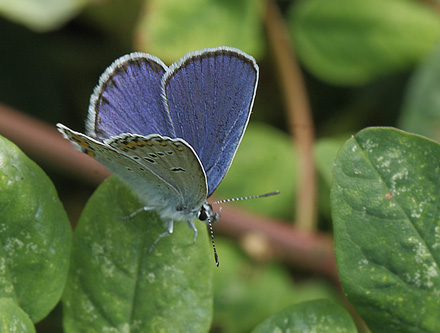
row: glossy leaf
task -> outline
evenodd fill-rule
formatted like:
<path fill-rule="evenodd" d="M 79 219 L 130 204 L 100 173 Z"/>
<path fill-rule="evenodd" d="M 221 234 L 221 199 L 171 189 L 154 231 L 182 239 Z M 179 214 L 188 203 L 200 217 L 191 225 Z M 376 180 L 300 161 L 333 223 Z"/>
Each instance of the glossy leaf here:
<path fill-rule="evenodd" d="M 47 315 L 60 299 L 67 276 L 69 261 L 71 241 L 71 229 L 69 221 L 52 183 L 40 168 L 26 156 L 13 144 L 0 136 L 0 245 L 0 297 L 14 301 L 31 318 L 33 322 L 37 322 Z"/>
<path fill-rule="evenodd" d="M 408 87 L 406 98 L 403 104 L 403 108 L 399 124 L 399 128 L 418 134 L 424 135 L 437 141 L 440 141 L 440 50 L 438 46 L 431 56 L 423 62 L 412 77 Z"/>
<path fill-rule="evenodd" d="M 208 47 L 227 46 L 236 47 L 258 58 L 262 53 L 261 18 L 260 14 L 265 1 L 257 0 L 223 1 L 195 0 L 151 0 L 146 3 L 146 8 L 139 24 L 137 33 L 138 41 L 137 49 L 154 54 L 169 64 L 188 52 Z"/>
<path fill-rule="evenodd" d="M 150 255 L 147 251 L 157 236 L 166 230 L 155 212 L 142 212 L 127 221 L 119 218 L 129 215 L 141 206 L 126 186 L 117 179 L 112 177 L 104 182 L 93 195 L 86 206 L 75 231 L 74 238 L 71 269 L 63 300 L 64 325 L 66 332 L 103 331 L 128 331 L 132 332 L 175 331 L 203 332 L 209 329 L 212 316 L 212 271 L 215 266 L 210 242 L 207 238 L 206 225 L 197 222 L 199 233 L 196 243 L 193 243 L 193 233 L 185 223 L 175 223 L 174 233 L 160 240 Z"/>
<path fill-rule="evenodd" d="M 335 251 L 341 284 L 348 299 L 367 323 L 372 331 L 393 332 L 437 331 L 440 326 L 440 229 L 439 197 L 440 177 L 440 147 L 437 143 L 418 136 L 390 128 L 371 128 L 362 131 L 346 142 L 336 159 L 331 201 L 335 235 Z"/>
<path fill-rule="evenodd" d="M 35 332 L 34 326 L 32 322 L 28 316 L 13 300 L 9 299 L 2 298 L 0 301 L 0 331 L 3 332 L 21 332 L 19 333 Z"/>
<path fill-rule="evenodd" d="M 314 300 L 292 306 L 273 315 L 257 326 L 251 333 L 278 332 L 290 332 L 294 333 L 309 332 L 358 332 L 350 316 L 344 308 L 328 300 Z"/>
<path fill-rule="evenodd" d="M 438 14 L 423 3 L 405 0 L 335 0 L 331 1 L 323 0 L 308 0 L 299 2 L 292 7 L 289 18 L 290 31 L 295 49 L 301 61 L 313 74 L 329 83 L 351 85 L 363 84 L 375 78 L 397 70 L 405 69 L 424 58 L 433 48 L 440 38 L 440 22 Z"/>
<path fill-rule="evenodd" d="M 0 1 L 0 13 L 5 17 L 9 19 L 22 24 L 33 30 L 40 31 L 45 31 L 57 28 L 76 15 L 79 11 L 89 0 L 46 0 L 42 1 L 28 0 L 19 0 L 9 1 L 5 1 Z"/>

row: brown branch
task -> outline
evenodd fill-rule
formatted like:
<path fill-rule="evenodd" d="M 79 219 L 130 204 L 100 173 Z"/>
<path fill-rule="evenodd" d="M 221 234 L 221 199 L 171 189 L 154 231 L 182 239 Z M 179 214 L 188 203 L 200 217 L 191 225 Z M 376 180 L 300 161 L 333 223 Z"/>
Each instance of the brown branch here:
<path fill-rule="evenodd" d="M 223 205 L 221 222 L 215 225 L 216 230 L 238 239 L 243 239 L 249 235 L 259 235 L 266 240 L 273 257 L 310 271 L 323 275 L 337 282 L 336 267 L 333 252 L 332 238 L 325 234 L 302 232 L 283 222 L 257 216 L 234 208 L 232 204 Z M 97 185 L 110 174 L 104 166 L 84 154 L 73 150 L 69 142 L 63 138 L 53 126 L 48 125 L 0 104 L 0 134 L 6 137 L 18 145 L 24 151 L 38 160 L 74 178 Z"/>
<path fill-rule="evenodd" d="M 215 230 L 237 239 L 242 239 L 249 235 L 260 235 L 259 241 L 267 242 L 268 250 L 274 258 L 281 260 L 297 267 L 323 275 L 337 282 L 337 273 L 333 250 L 333 238 L 327 234 L 306 232 L 292 226 L 288 223 L 255 215 L 234 207 L 231 203 L 222 207 L 220 222 L 214 226 Z"/>
<path fill-rule="evenodd" d="M 96 185 L 102 182 L 110 173 L 103 165 L 84 154 L 74 150 L 69 142 L 61 137 L 62 136 L 54 127 L 36 120 L 0 103 L 0 134 L 7 138 L 16 144 L 28 155 L 37 159 L 41 162 L 83 181 Z"/>
<path fill-rule="evenodd" d="M 438 1 L 434 0 L 418 0 L 420 1 L 417 1 L 426 6 L 432 7 L 431 8 L 439 13 L 440 13 L 440 3 Z"/>
<path fill-rule="evenodd" d="M 283 90 L 288 113 L 290 132 L 295 141 L 294 143 L 298 146 L 298 156 L 300 180 L 296 205 L 296 224 L 300 229 L 312 231 L 316 229 L 317 193 L 317 185 L 314 158 L 313 160 L 314 127 L 305 87 L 302 75 L 289 43 L 288 34 L 282 17 L 274 1 L 268 0 L 267 3 L 265 20 L 268 39 L 271 45 L 276 62 L 279 76 Z"/>

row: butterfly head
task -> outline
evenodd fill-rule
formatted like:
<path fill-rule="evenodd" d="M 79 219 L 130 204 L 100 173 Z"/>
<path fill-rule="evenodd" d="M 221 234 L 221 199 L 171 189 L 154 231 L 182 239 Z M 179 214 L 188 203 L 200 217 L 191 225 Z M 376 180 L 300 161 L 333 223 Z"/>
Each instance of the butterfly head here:
<path fill-rule="evenodd" d="M 220 208 L 219 212 L 215 213 L 214 212 L 211 205 L 205 202 L 198 213 L 197 217 L 199 220 L 208 224 L 212 224 L 216 222 L 220 217 Z"/>
<path fill-rule="evenodd" d="M 227 202 L 244 200 L 258 198 L 266 197 L 279 194 L 279 191 L 267 193 L 265 194 L 252 196 L 236 198 L 229 199 L 217 201 L 210 204 L 205 202 L 200 209 L 197 214 L 197 218 L 208 225 L 210 232 L 212 244 L 214 252 L 214 255 L 217 267 L 219 266 L 218 255 L 215 247 L 212 226 L 220 217 L 221 206 L 216 214 L 213 210 L 211 205 L 215 205 Z"/>
<path fill-rule="evenodd" d="M 208 225 L 210 231 L 212 246 L 213 246 L 215 261 L 218 268 L 219 264 L 217 252 L 215 246 L 212 225 L 214 223 L 220 218 L 220 215 L 221 207 L 217 213 L 214 213 L 214 212 L 211 205 L 206 202 L 202 205 L 202 206 L 200 210 L 197 215 L 197 218 Z"/>

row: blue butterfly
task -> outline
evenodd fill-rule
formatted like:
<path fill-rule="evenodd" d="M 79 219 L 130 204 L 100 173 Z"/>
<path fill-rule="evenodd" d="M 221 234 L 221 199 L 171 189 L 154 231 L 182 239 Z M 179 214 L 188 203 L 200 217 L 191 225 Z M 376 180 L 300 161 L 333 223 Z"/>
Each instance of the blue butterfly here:
<path fill-rule="evenodd" d="M 207 200 L 219 185 L 229 168 L 247 127 L 257 88 L 259 70 L 254 58 L 237 49 L 228 47 L 217 47 L 188 53 L 169 67 L 156 57 L 148 54 L 136 52 L 117 59 L 102 75 L 91 97 L 86 127 L 87 135 L 72 130 L 61 124 L 57 124 L 58 130 L 79 150 L 98 160 L 130 187 L 144 206 L 130 216 L 144 210 L 157 210 L 168 230 L 160 235 L 150 248 L 150 252 L 159 239 L 172 233 L 174 221 L 186 221 L 194 232 L 194 241 L 197 235 L 197 229 L 192 221 L 197 218 L 212 225 L 219 217 Z"/>

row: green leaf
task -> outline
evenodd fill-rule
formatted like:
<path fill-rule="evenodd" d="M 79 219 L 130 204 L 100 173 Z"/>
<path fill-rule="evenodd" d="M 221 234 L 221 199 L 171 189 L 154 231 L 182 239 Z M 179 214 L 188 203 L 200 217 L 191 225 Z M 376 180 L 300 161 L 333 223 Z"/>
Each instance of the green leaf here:
<path fill-rule="evenodd" d="M 399 128 L 415 133 L 427 136 L 437 141 L 440 141 L 440 100 L 439 96 L 440 86 L 440 47 L 437 47 L 431 56 L 424 61 L 414 74 L 409 83 L 406 97 L 403 104 L 403 109 L 399 123 Z"/>
<path fill-rule="evenodd" d="M 74 234 L 73 250 L 71 267 L 65 293 L 63 297 L 64 328 L 69 332 L 100 331 L 119 331 L 142 332 L 175 331 L 204 332 L 209 329 L 212 316 L 212 272 L 215 264 L 205 225 L 197 222 L 199 233 L 196 243 L 193 243 L 193 231 L 189 229 L 185 223 L 175 223 L 174 233 L 160 240 L 150 255 L 147 250 L 158 236 L 166 230 L 155 212 L 142 212 L 127 221 L 119 218 L 129 215 L 141 206 L 127 187 L 116 178 L 111 177 L 100 186 L 90 199 L 84 210 Z"/>
<path fill-rule="evenodd" d="M 389 128 L 370 128 L 360 132 L 346 143 L 336 158 L 331 200 L 335 237 L 335 251 L 341 284 L 347 297 L 369 326 L 372 331 L 394 332 L 437 331 L 440 326 L 440 212 L 438 208 L 440 201 L 439 193 L 440 181 L 440 145 L 422 137 Z"/>
<path fill-rule="evenodd" d="M 0 332 L 15 332 L 20 333 L 31 332 L 35 332 L 35 328 L 32 322 L 28 316 L 13 300 L 9 299 L 2 298 L 0 301 Z"/>
<path fill-rule="evenodd" d="M 214 270 L 214 319 L 213 326 L 215 331 L 232 333 L 237 332 L 248 332 L 264 318 L 293 304 L 312 299 L 336 297 L 336 294 L 331 286 L 321 282 L 311 280 L 297 284 L 293 283 L 291 274 L 282 266 L 274 264 L 259 264 L 244 255 L 235 244 L 217 237 L 216 241 L 221 263 L 220 269 Z"/>
<path fill-rule="evenodd" d="M 231 0 L 221 1 L 199 0 L 150 0 L 139 24 L 137 33 L 139 50 L 143 50 L 156 55 L 167 63 L 173 62 L 188 52 L 208 47 L 231 46 L 241 49 L 258 58 L 262 54 L 261 17 L 261 12 L 264 2 L 260 0 L 243 0 L 237 1 Z"/>
<path fill-rule="evenodd" d="M 251 333 L 276 332 L 358 332 L 350 316 L 344 308 L 328 300 L 314 300 L 307 302 L 301 303 L 290 307 L 278 313 L 273 315 L 264 321 L 255 328 Z"/>
<path fill-rule="evenodd" d="M 252 123 L 248 127 L 229 171 L 214 195 L 224 198 L 231 198 L 261 194 L 278 190 L 280 194 L 273 197 L 240 201 L 236 204 L 251 210 L 269 216 L 287 219 L 292 218 L 292 205 L 294 199 L 297 181 L 297 167 L 295 159 L 296 151 L 288 135 L 268 125 Z"/>
<path fill-rule="evenodd" d="M 404 69 L 419 61 L 431 51 L 440 38 L 440 22 L 438 14 L 430 8 L 419 2 L 403 0 L 331 0 L 306 0 L 292 6 L 289 17 L 290 30 L 295 49 L 302 63 L 315 75 L 321 79 L 334 84 L 356 85 L 365 83 L 377 77 L 397 70 Z"/>
<path fill-rule="evenodd" d="M 4 0 L 0 2 L 0 14 L 11 20 L 24 25 L 33 30 L 42 32 L 58 28 L 63 24 L 76 15 L 79 11 L 89 0 L 16 0 L 12 1 Z"/>
<path fill-rule="evenodd" d="M 67 216 L 59 199 L 52 183 L 40 168 L 28 158 L 13 144 L 0 136 L 0 286 L 0 297 L 12 300 L 24 310 L 33 322 L 37 322 L 46 316 L 59 300 L 65 283 L 68 269 L 71 241 L 71 229 Z"/>

